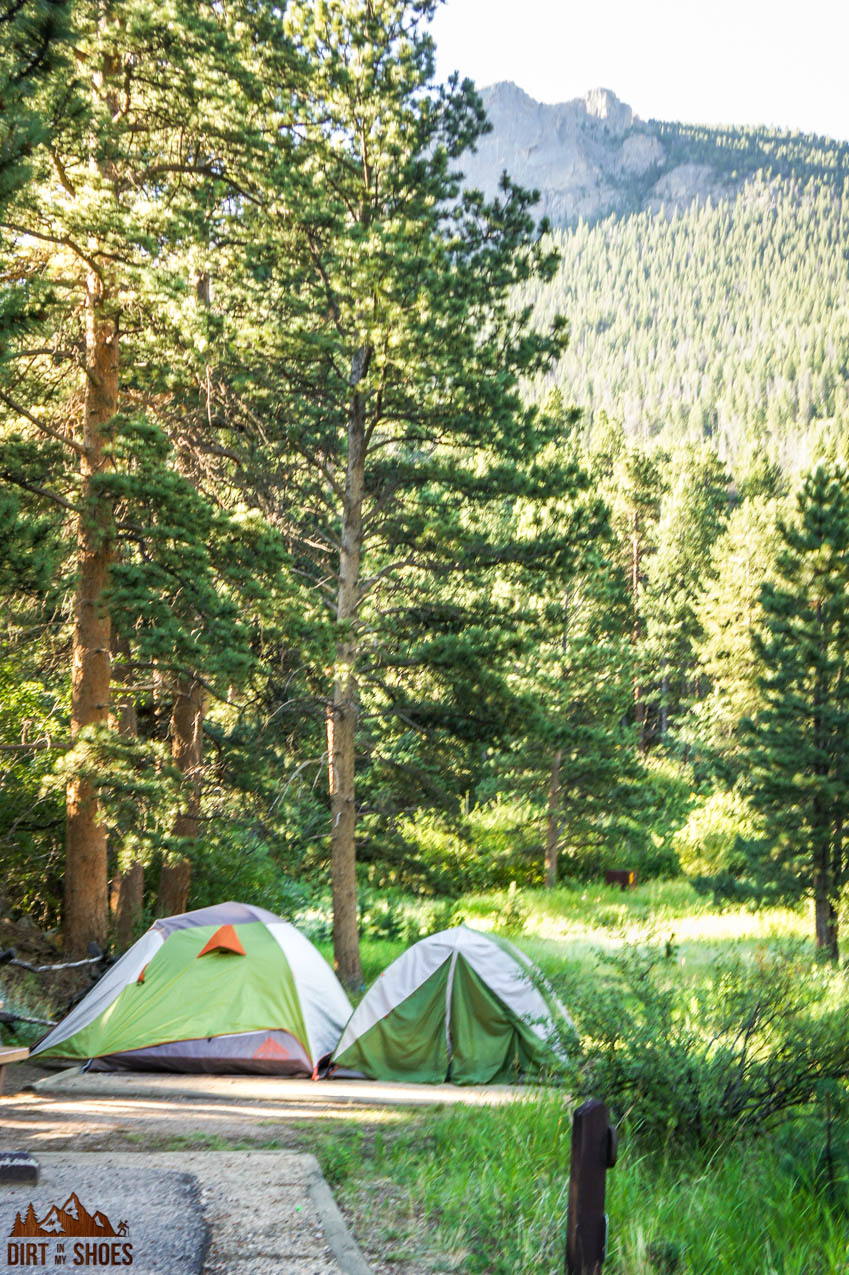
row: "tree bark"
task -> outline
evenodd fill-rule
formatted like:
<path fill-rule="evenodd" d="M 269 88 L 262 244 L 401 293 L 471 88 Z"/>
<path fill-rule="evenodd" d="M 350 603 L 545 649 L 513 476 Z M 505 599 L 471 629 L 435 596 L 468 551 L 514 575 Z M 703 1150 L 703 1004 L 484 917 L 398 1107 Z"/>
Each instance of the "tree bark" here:
<path fill-rule="evenodd" d="M 175 836 L 192 843 L 197 840 L 200 802 L 200 780 L 203 757 L 202 744 L 203 740 L 204 696 L 202 684 L 197 679 L 178 677 L 175 681 L 171 723 L 172 758 L 185 780 L 186 809 L 176 815 L 173 831 Z M 186 911 L 191 880 L 191 859 L 185 855 L 175 861 L 162 863 L 159 880 L 157 909 L 159 916 L 175 915 Z"/>
<path fill-rule="evenodd" d="M 558 880 L 558 852 L 560 827 L 559 820 L 559 802 L 561 789 L 560 776 L 562 749 L 557 749 L 554 754 L 550 775 L 548 792 L 545 861 L 545 880 L 547 888 L 554 888 Z"/>
<path fill-rule="evenodd" d="M 833 902 L 815 876 L 815 923 L 816 949 L 825 953 L 830 960 L 836 963 L 839 957 L 838 934 L 838 914 Z"/>
<path fill-rule="evenodd" d="M 632 519 L 631 556 L 631 582 L 633 617 L 632 642 L 636 651 L 640 639 L 641 631 L 639 609 L 639 592 L 641 557 L 641 547 L 639 513 L 635 508 Z M 634 690 L 635 718 L 639 751 L 644 754 L 646 750 L 645 728 L 646 708 L 638 673 L 635 671 L 633 686 Z"/>
<path fill-rule="evenodd" d="M 126 950 L 136 938 L 140 920 L 143 914 L 144 884 L 144 870 L 141 862 L 135 861 L 123 871 L 117 870 L 113 875 L 110 887 L 110 905 L 116 950 L 120 953 Z"/>
<path fill-rule="evenodd" d="M 357 910 L 356 861 L 355 751 L 358 710 L 356 670 L 357 640 L 354 630 L 358 610 L 363 529 L 362 513 L 365 457 L 365 407 L 357 385 L 367 371 L 371 353 L 369 346 L 360 348 L 353 357 L 351 377 L 352 393 L 348 425 L 346 479 L 343 503 L 337 608 L 337 627 L 333 695 L 326 719 L 331 817 L 331 872 L 334 927 L 334 963 L 339 980 L 350 990 L 362 985 Z"/>
<path fill-rule="evenodd" d="M 842 820 L 835 829 L 831 825 L 831 813 L 823 799 L 822 790 L 828 775 L 828 762 L 819 759 L 814 766 L 818 784 L 814 797 L 812 818 L 814 835 L 813 858 L 813 888 L 815 904 L 815 940 L 817 950 L 825 953 L 830 961 L 838 961 L 838 914 L 833 901 L 841 885 L 841 875 L 834 870 L 842 856 Z M 828 751 L 825 717 L 830 695 L 825 666 L 829 645 L 829 634 L 824 628 L 822 600 L 817 600 L 814 607 L 821 655 L 814 680 L 813 725 L 813 740 L 819 758 L 823 759 Z"/>
<path fill-rule="evenodd" d="M 199 678 L 181 675 L 175 679 L 170 728 L 173 761 L 183 777 L 186 808 L 176 815 L 173 830 L 174 836 L 194 846 L 197 840 L 203 748 L 204 690 Z M 178 859 L 163 861 L 158 884 L 157 911 L 160 916 L 176 915 L 187 911 L 191 879 L 191 858 L 185 854 Z M 180 436 L 176 448 L 178 473 L 197 487 L 198 480 L 189 438 Z M 211 276 L 206 267 L 196 264 L 192 274 L 192 282 L 197 303 L 202 310 L 209 310 L 211 303 Z M 209 416 L 210 408 L 208 398 L 205 412 Z"/>
<path fill-rule="evenodd" d="M 109 901 L 116 947 L 120 951 L 126 950 L 134 939 L 143 910 L 144 871 L 141 862 L 133 861 L 122 871 L 117 862 L 118 855 L 114 844 L 111 848 L 115 866 L 110 884 Z M 114 694 L 110 722 L 122 738 L 135 738 L 138 732 L 136 703 L 129 691 L 131 676 L 128 665 L 131 655 L 130 644 L 126 636 L 112 632 L 112 673 Z"/>
<path fill-rule="evenodd" d="M 665 656 L 662 661 L 661 696 L 660 735 L 662 740 L 665 740 L 668 728 L 668 692 L 669 684 L 668 663 Z"/>
<path fill-rule="evenodd" d="M 77 527 L 77 567 L 71 665 L 71 735 L 73 740 L 83 728 L 105 724 L 109 714 L 110 665 L 110 619 L 103 602 L 113 550 L 112 510 L 95 491 L 96 479 L 107 463 L 103 450 L 109 427 L 118 407 L 118 332 L 116 322 L 105 312 L 103 283 L 99 275 L 90 270 L 86 279 L 85 304 L 86 326 L 86 388 L 84 409 L 81 506 Z M 66 830 L 64 944 L 69 957 L 85 956 L 90 940 L 105 946 L 107 927 L 107 833 L 99 819 L 98 795 L 90 782 L 76 775 L 69 780 L 66 791 Z"/>

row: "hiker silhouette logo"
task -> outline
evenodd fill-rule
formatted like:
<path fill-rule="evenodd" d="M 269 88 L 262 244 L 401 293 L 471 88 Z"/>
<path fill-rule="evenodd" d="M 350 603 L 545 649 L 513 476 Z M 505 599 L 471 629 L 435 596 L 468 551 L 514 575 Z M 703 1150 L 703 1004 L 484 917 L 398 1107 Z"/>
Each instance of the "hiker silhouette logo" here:
<path fill-rule="evenodd" d="M 129 1223 L 121 1219 L 115 1226 L 102 1210 L 90 1212 L 73 1191 L 63 1205 L 52 1204 L 40 1219 L 31 1200 L 25 1210 L 17 1210 L 7 1244 L 7 1267 L 12 1268 L 62 1267 L 95 1267 L 104 1268 L 133 1265 L 133 1247 L 129 1239 Z"/>

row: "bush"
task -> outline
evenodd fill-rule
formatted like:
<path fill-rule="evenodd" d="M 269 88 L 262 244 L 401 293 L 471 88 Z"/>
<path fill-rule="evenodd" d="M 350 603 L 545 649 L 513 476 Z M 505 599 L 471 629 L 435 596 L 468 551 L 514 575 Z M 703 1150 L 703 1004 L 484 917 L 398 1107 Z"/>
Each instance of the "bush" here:
<path fill-rule="evenodd" d="M 235 899 L 261 906 L 287 919 L 292 919 L 294 913 L 305 906 L 313 895 L 306 886 L 281 872 L 265 841 L 244 828 L 215 821 L 210 823 L 205 837 L 193 862 L 190 902 L 191 907 L 209 906 L 223 899 Z"/>
<path fill-rule="evenodd" d="M 673 834 L 672 842 L 684 872 L 691 876 L 707 876 L 722 872 L 737 876 L 744 870 L 746 862 L 741 840 L 752 840 L 757 834 L 756 817 L 745 799 L 736 791 L 717 790 L 698 803 L 691 811 L 686 823 Z"/>
<path fill-rule="evenodd" d="M 522 898 L 517 888 L 516 882 L 512 881 L 506 895 L 503 905 L 495 915 L 495 928 L 509 935 L 521 934 L 524 929 L 530 914 L 530 907 Z"/>
<path fill-rule="evenodd" d="M 759 948 L 752 958 L 734 952 L 717 960 L 713 980 L 694 989 L 681 984 L 681 972 L 669 947 L 625 944 L 618 950 L 598 956 L 608 975 L 572 985 L 567 996 L 581 1039 L 581 1058 L 575 1083 L 584 1094 L 602 1095 L 619 1117 L 625 1117 L 646 1136 L 709 1145 L 735 1134 L 755 1133 L 815 1099 L 823 1080 L 843 1081 L 849 1074 L 849 1034 L 846 1030 L 849 996 L 842 974 L 813 965 L 798 946 Z"/>
<path fill-rule="evenodd" d="M 452 900 L 431 901 L 417 899 L 384 891 L 379 893 L 371 890 L 360 890 L 359 895 L 359 933 L 362 938 L 373 940 L 401 940 L 409 945 L 424 937 L 461 923 L 463 917 Z"/>
<path fill-rule="evenodd" d="M 527 802 L 498 800 L 452 816 L 423 810 L 398 820 L 397 831 L 403 842 L 405 867 L 398 871 L 397 882 L 438 895 L 452 895 L 489 889 L 507 888 L 513 879 L 528 884 L 540 883 L 542 876 L 542 848 L 539 813 Z M 373 876 L 373 884 L 383 883 Z"/>

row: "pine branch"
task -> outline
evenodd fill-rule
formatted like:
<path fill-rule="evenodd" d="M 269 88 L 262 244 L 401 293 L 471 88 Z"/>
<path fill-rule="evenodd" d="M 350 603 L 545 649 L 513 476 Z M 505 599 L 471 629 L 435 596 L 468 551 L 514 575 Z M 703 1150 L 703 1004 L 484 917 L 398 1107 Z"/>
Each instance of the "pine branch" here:
<path fill-rule="evenodd" d="M 49 500 L 70 512 L 77 514 L 81 513 L 79 508 L 56 493 L 39 485 L 27 481 L 6 471 L 0 471 L 0 478 L 16 486 Z"/>
<path fill-rule="evenodd" d="M 25 418 L 43 433 L 67 447 L 82 458 L 86 455 L 85 447 L 55 430 L 38 419 L 26 408 L 12 399 L 2 391 L 0 391 L 0 399 L 12 410 Z"/>
<path fill-rule="evenodd" d="M 13 223 L 0 223 L 4 229 L 45 242 L 68 248 L 96 274 L 98 278 L 102 278 L 101 270 L 92 257 L 86 253 L 68 236 L 51 235 L 31 228 Z"/>

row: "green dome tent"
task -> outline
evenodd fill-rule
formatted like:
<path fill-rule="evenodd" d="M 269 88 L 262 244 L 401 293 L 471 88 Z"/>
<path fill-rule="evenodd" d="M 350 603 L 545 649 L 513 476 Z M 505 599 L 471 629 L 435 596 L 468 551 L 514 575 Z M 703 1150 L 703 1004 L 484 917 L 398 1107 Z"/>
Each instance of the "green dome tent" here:
<path fill-rule="evenodd" d="M 95 1070 L 134 1069 L 199 1072 L 240 1072 L 287 1075 L 314 1075 L 319 1060 L 333 1048 L 352 1009 L 343 989 L 322 956 L 295 927 L 262 908 L 229 902 L 157 921 L 99 981 L 87 996 L 39 1043 L 32 1053 L 91 1061 Z"/>
<path fill-rule="evenodd" d="M 461 925 L 421 940 L 389 966 L 369 990 L 348 1023 L 331 1059 L 331 1072 L 342 1071 L 378 1080 L 435 1083 L 479 1084 L 514 1081 L 518 1076 L 539 1073 L 556 1061 L 560 1053 L 554 1017 L 570 1021 L 532 962 L 508 942 Z"/>

